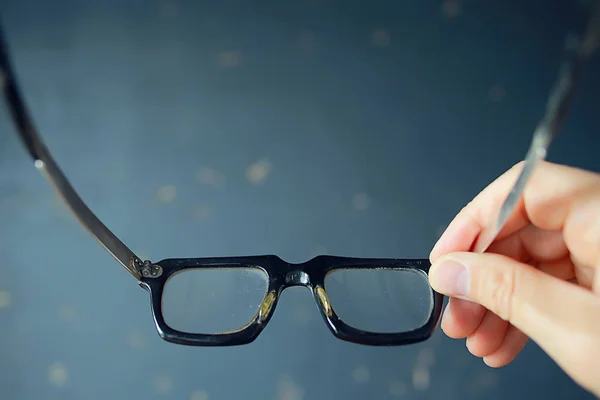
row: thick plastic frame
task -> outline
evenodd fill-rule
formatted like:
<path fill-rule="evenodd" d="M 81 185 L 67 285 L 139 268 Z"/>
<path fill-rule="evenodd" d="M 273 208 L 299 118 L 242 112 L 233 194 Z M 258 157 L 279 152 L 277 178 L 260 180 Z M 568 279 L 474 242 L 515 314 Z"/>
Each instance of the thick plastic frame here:
<path fill-rule="evenodd" d="M 42 172 L 84 228 L 137 280 L 139 285 L 150 293 L 154 322 L 160 337 L 169 342 L 197 346 L 226 346 L 246 344 L 255 340 L 271 318 L 281 294 L 285 288 L 293 286 L 304 286 L 310 289 L 329 328 L 335 336 L 343 340 L 362 344 L 379 346 L 402 345 L 423 341 L 431 336 L 440 319 L 443 297 L 431 289 L 432 305 L 428 321 L 421 327 L 408 332 L 388 333 L 375 333 L 358 330 L 347 325 L 337 317 L 328 299 L 324 284 L 326 274 L 336 269 L 359 268 L 410 270 L 419 271 L 426 275 L 431 267 L 427 259 L 383 259 L 318 256 L 304 263 L 291 264 L 274 255 L 239 257 L 180 259 L 168 259 L 157 262 L 143 261 L 124 244 L 87 206 L 65 176 L 38 134 L 20 91 L 10 62 L 2 29 L 0 26 L 0 87 L 18 134 L 38 170 Z M 240 330 L 222 334 L 191 334 L 174 330 L 165 323 L 161 303 L 165 282 L 175 273 L 192 268 L 217 268 L 221 267 L 261 268 L 269 275 L 269 282 L 267 294 L 253 320 Z"/>
<path fill-rule="evenodd" d="M 427 279 L 430 263 L 428 259 L 400 259 L 358 258 L 322 255 L 303 263 L 291 264 L 274 255 L 259 256 L 177 259 L 166 259 L 156 263 L 163 271 L 158 278 L 142 278 L 140 285 L 150 292 L 155 325 L 159 334 L 164 340 L 178 344 L 198 346 L 227 346 L 247 344 L 253 342 L 265 328 L 273 315 L 282 292 L 288 287 L 301 286 L 310 289 L 320 312 L 329 329 L 337 338 L 359 344 L 377 346 L 393 346 L 417 343 L 428 339 L 434 331 L 440 319 L 444 296 L 431 289 L 431 308 L 426 322 L 420 327 L 410 331 L 390 333 L 369 332 L 351 327 L 338 318 L 335 312 L 335 306 L 330 303 L 325 286 L 325 279 L 330 272 L 341 269 L 408 270 L 423 274 L 423 278 Z M 249 323 L 238 330 L 219 334 L 207 334 L 189 333 L 175 330 L 166 324 L 162 311 L 162 298 L 164 287 L 170 277 L 185 270 L 200 268 L 236 268 L 240 269 L 257 268 L 262 270 L 268 275 L 269 281 L 267 291 L 257 312 Z"/>

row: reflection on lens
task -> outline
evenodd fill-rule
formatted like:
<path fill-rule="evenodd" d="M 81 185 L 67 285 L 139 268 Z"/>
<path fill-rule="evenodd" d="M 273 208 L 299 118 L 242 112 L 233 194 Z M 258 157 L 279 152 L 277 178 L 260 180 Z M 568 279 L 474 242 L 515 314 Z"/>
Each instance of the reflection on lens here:
<path fill-rule="evenodd" d="M 325 280 L 325 288 L 333 309 L 339 318 L 348 325 L 354 328 L 374 333 L 400 333 L 416 329 L 423 326 L 428 320 L 432 311 L 433 301 L 432 291 L 429 285 L 427 276 L 423 271 L 406 269 L 338 269 L 329 273 Z"/>
<path fill-rule="evenodd" d="M 162 301 L 162 311 L 166 324 L 173 329 L 187 333 L 208 334 L 226 333 L 239 330 L 253 320 L 267 291 L 268 285 L 268 276 L 263 270 L 256 268 L 199 268 L 184 270 L 170 277 L 165 285 Z"/>

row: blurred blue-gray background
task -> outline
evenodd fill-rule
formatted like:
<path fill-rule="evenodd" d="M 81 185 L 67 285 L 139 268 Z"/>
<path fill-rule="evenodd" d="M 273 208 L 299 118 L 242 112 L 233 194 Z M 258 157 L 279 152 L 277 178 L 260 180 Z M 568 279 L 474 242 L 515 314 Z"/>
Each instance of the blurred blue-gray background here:
<path fill-rule="evenodd" d="M 274 253 L 294 263 L 322 254 L 374 257 L 425 257 L 448 222 L 479 190 L 523 157 L 557 74 L 564 46 L 582 29 L 588 2 L 535 0 L 480 1 L 236 0 L 206 1 L 162 0 L 0 0 L 0 12 L 23 91 L 40 131 L 61 166 L 93 210 L 135 251 L 154 260 L 172 257 L 226 256 Z M 252 345 L 228 348 L 191 348 L 166 343 L 157 336 L 152 321 L 147 293 L 78 225 L 28 159 L 3 106 L 0 112 L 0 399 L 8 399 L 318 399 L 561 399 L 590 398 L 531 342 L 511 366 L 494 371 L 469 354 L 463 342 L 450 340 L 439 331 L 427 342 L 409 347 L 377 348 L 358 346 L 335 339 L 322 321 L 308 290 L 286 291 L 269 326 Z M 550 155 L 551 160 L 600 171 L 596 148 L 600 121 L 600 61 L 597 57 L 588 71 L 569 118 Z"/>

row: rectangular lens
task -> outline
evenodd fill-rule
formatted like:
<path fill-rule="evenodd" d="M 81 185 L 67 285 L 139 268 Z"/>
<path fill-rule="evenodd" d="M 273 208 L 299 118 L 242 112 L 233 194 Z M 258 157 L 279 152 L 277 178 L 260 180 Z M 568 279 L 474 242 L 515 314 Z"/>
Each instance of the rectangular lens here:
<path fill-rule="evenodd" d="M 199 268 L 183 270 L 169 277 L 164 288 L 162 300 L 162 311 L 166 324 L 173 329 L 183 332 L 195 334 L 211 334 L 228 333 L 239 330 L 252 321 L 266 295 L 268 287 L 268 276 L 261 268 L 220 268 Z"/>
<path fill-rule="evenodd" d="M 327 274 L 325 281 L 325 288 L 332 308 L 338 317 L 345 323 L 354 328 L 373 333 L 398 333 L 410 331 L 422 327 L 428 320 L 432 312 L 433 300 L 433 293 L 428 282 L 427 276 L 423 271 L 408 269 L 336 269 Z"/>

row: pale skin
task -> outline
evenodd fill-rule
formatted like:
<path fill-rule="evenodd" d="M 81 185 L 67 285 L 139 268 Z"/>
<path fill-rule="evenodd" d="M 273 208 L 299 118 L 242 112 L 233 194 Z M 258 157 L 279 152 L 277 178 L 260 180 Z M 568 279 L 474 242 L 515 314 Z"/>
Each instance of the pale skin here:
<path fill-rule="evenodd" d="M 455 339 L 466 339 L 468 350 L 491 367 L 501 367 L 510 363 L 523 348 L 529 338 L 539 345 L 564 371 L 583 387 L 600 397 L 600 174 L 565 166 L 545 162 L 536 167 L 517 209 L 486 254 L 473 253 L 472 249 L 478 237 L 491 223 L 521 170 L 521 163 L 512 168 L 487 187 L 455 217 L 430 254 L 432 265 L 429 276 L 433 289 L 450 297 L 450 302 L 444 313 L 441 326 L 446 335 Z"/>

